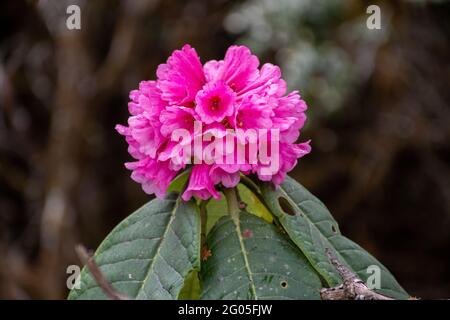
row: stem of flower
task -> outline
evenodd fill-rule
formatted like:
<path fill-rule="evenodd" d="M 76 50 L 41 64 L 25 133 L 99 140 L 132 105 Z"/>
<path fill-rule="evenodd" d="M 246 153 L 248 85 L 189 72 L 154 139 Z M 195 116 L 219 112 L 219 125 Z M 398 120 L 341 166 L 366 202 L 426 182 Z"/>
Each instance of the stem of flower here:
<path fill-rule="evenodd" d="M 210 200 L 205 200 L 207 201 L 201 201 L 200 206 L 201 227 L 201 245 L 203 246 L 205 242 L 206 235 L 207 217 L 207 212 L 206 207 L 209 201 Z"/>
<path fill-rule="evenodd" d="M 238 221 L 240 212 L 239 203 L 237 195 L 237 191 L 236 188 L 227 188 L 223 190 L 223 192 L 227 200 L 228 212 L 234 221 Z"/>

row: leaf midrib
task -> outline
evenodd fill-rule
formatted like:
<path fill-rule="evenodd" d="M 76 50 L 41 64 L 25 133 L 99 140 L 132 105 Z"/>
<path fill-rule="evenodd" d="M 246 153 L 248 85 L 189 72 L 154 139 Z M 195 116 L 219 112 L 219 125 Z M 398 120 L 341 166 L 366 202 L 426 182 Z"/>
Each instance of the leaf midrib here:
<path fill-rule="evenodd" d="M 175 218 L 176 211 L 178 210 L 179 204 L 179 199 L 178 197 L 173 208 L 171 211 L 170 216 L 169 222 L 168 222 L 163 234 L 162 233 L 160 244 L 159 242 L 158 248 L 148 269 L 140 287 L 139 288 L 136 294 L 137 298 L 143 291 L 145 285 L 148 280 L 148 278 L 153 270 L 156 261 L 160 253 L 161 248 L 163 245 L 167 234 L 170 229 L 170 227 L 173 222 Z"/>
<path fill-rule="evenodd" d="M 243 241 L 240 225 L 240 221 L 239 216 L 236 218 L 232 217 L 233 222 L 235 225 L 236 230 L 241 250 L 242 255 L 244 260 L 244 265 L 247 271 L 249 279 L 250 284 L 250 288 L 255 299 L 255 300 L 259 300 L 258 299 L 256 292 L 256 288 L 254 284 L 253 273 L 250 267 L 250 264 L 248 260 L 248 254 Z"/>

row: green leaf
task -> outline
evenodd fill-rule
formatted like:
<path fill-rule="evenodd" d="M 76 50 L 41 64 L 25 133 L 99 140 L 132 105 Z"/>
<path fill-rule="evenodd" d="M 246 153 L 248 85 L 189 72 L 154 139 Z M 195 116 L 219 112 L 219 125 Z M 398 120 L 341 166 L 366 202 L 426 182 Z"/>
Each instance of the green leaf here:
<path fill-rule="evenodd" d="M 258 198 L 254 193 L 243 184 L 238 184 L 238 190 L 243 202 L 247 204 L 246 210 L 250 213 L 262 218 L 271 224 L 274 218 L 264 205 Z M 212 199 L 207 205 L 208 220 L 207 221 L 206 233 L 207 235 L 216 222 L 223 216 L 228 215 L 228 209 L 227 205 L 226 200 L 223 194 L 221 192 L 221 200 L 216 200 Z"/>
<path fill-rule="evenodd" d="M 198 271 L 194 270 L 186 277 L 184 286 L 181 291 L 178 297 L 178 300 L 199 300 L 200 298 L 201 289 L 200 288 L 200 284 L 198 276 Z"/>
<path fill-rule="evenodd" d="M 380 293 L 398 299 L 408 298 L 409 296 L 392 275 L 381 263 L 354 242 L 341 235 L 337 222 L 333 218 L 325 205 L 291 177 L 286 177 L 285 182 L 277 189 L 268 183 L 263 185 L 261 189 L 264 197 L 269 208 L 277 218 L 292 240 L 301 250 L 314 267 L 331 287 L 338 285 L 342 282 L 341 278 L 330 262 L 324 249 L 328 248 L 333 251 L 338 259 L 352 270 L 364 281 L 372 274 L 367 271 L 369 266 L 378 266 L 381 272 L 380 277 L 380 288 L 375 290 Z"/>
<path fill-rule="evenodd" d="M 208 234 L 218 220 L 223 216 L 224 216 L 228 214 L 228 209 L 225 197 L 221 192 L 221 196 L 220 200 L 217 200 L 211 199 L 206 206 L 208 219 L 207 217 L 206 235 L 207 234 Z"/>
<path fill-rule="evenodd" d="M 320 299 L 319 291 L 322 286 L 319 277 L 298 248 L 274 226 L 255 216 L 241 211 L 237 225 L 229 215 L 222 217 L 213 228 L 207 238 L 207 245 L 212 254 L 202 266 L 200 277 L 202 285 L 202 299 Z"/>
<path fill-rule="evenodd" d="M 134 299 L 176 299 L 189 272 L 200 267 L 200 219 L 197 207 L 193 202 L 184 202 L 174 194 L 169 194 L 165 200 L 154 199 L 121 222 L 107 237 L 99 247 L 95 254 L 94 259 L 102 272 L 108 280 L 116 289 L 120 293 Z M 106 299 L 105 295 L 95 282 L 88 270 L 84 268 L 81 274 L 81 288 L 72 290 L 68 299 Z"/>
<path fill-rule="evenodd" d="M 184 187 L 186 184 L 190 175 L 191 170 L 189 169 L 187 169 L 177 176 L 170 184 L 167 190 L 167 192 L 176 192 L 180 193 L 183 191 Z"/>
<path fill-rule="evenodd" d="M 265 220 L 270 223 L 274 220 L 272 215 L 254 193 L 243 184 L 238 184 L 238 190 L 241 197 L 242 201 L 246 203 L 247 205 L 246 211 L 259 217 Z"/>

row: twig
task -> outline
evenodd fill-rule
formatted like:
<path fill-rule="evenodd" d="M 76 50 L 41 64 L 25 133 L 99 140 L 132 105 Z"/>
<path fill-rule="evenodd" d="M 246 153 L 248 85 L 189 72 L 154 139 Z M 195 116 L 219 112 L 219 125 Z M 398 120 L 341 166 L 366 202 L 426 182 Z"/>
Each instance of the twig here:
<path fill-rule="evenodd" d="M 331 263 L 336 269 L 343 281 L 343 284 L 333 288 L 325 288 L 320 291 L 320 293 L 322 300 L 394 300 L 394 299 L 375 292 L 368 288 L 366 284 L 353 272 L 345 266 L 341 264 L 332 251 L 326 247 L 325 251 Z"/>
<path fill-rule="evenodd" d="M 129 300 L 129 298 L 117 292 L 108 281 L 99 268 L 95 262 L 90 256 L 84 246 L 78 245 L 74 248 L 77 254 L 82 263 L 82 264 L 86 265 L 88 269 L 99 286 L 110 299 L 115 300 Z"/>

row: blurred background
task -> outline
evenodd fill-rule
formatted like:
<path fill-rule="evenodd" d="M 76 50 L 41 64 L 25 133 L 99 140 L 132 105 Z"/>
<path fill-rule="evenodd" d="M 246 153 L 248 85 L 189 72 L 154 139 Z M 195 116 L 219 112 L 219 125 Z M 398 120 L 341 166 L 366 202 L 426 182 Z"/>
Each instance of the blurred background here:
<path fill-rule="evenodd" d="M 327 204 L 340 225 L 343 233 L 361 245 L 387 266 L 411 295 L 426 298 L 450 298 L 450 2 L 440 1 L 279 0 L 209 1 L 161 0 L 31 1 L 9 0 L 0 3 L 0 299 L 58 299 L 67 297 L 66 266 L 79 263 L 72 248 L 79 242 L 93 250 L 120 220 L 150 199 L 133 180 L 122 164 L 130 159 L 124 139 L 113 130 L 116 123 L 126 123 L 128 94 L 142 79 L 154 79 L 157 65 L 165 61 L 171 52 L 187 42 L 196 48 L 203 61 L 222 58 L 227 47 L 233 43 L 247 44 L 262 60 L 280 65 L 291 90 L 298 88 L 309 106 L 307 127 L 302 133 L 304 140 L 312 139 L 313 152 L 302 160 L 291 174 Z M 66 7 L 75 3 L 81 7 L 81 30 L 67 30 Z M 372 3 L 381 7 L 381 30 L 368 30 L 366 9 Z"/>

